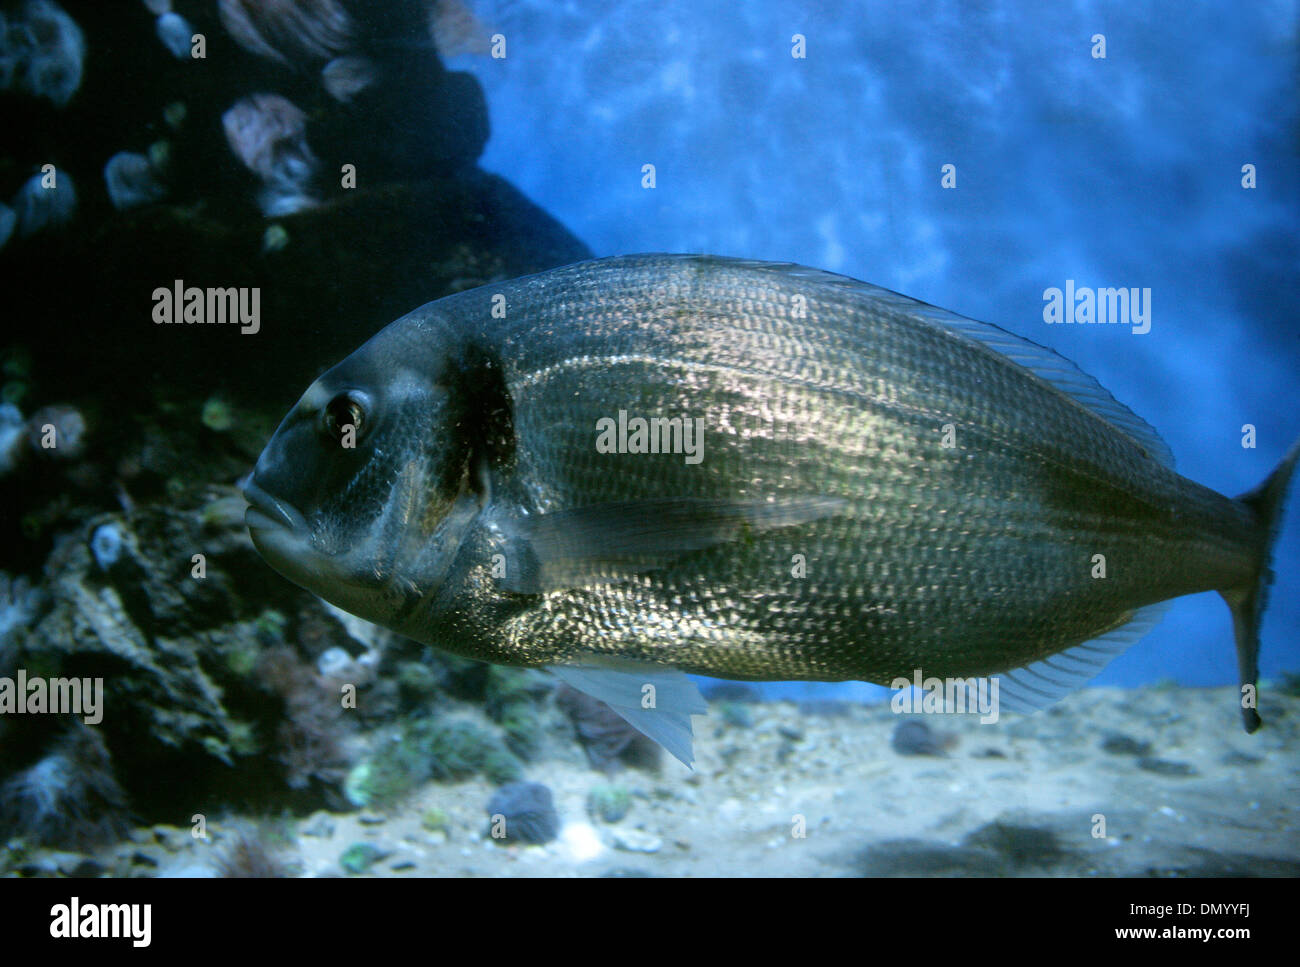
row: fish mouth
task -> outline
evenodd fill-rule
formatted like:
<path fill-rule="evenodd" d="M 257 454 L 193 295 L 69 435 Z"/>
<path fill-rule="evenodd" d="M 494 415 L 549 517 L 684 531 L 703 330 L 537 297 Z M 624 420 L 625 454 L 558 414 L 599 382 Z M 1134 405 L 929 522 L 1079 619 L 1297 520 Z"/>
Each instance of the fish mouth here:
<path fill-rule="evenodd" d="M 250 473 L 243 483 L 241 489 L 243 496 L 249 505 L 245 513 L 245 523 L 250 531 L 283 530 L 297 536 L 302 536 L 307 530 L 305 518 L 295 508 L 283 501 L 276 498 L 258 486 Z"/>

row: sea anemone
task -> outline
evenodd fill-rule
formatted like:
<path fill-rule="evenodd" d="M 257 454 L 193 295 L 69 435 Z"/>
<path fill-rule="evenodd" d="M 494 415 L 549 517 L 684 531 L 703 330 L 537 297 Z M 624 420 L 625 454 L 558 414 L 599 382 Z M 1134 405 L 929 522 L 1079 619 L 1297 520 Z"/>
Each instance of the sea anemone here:
<path fill-rule="evenodd" d="M 10 403 L 2 403 L 0 407 L 0 475 L 7 473 L 16 467 L 26 450 L 26 422 L 17 406 Z"/>
<path fill-rule="evenodd" d="M 76 22 L 56 4 L 47 0 L 28 0 L 19 11 L 8 16 L 0 13 L 0 89 L 15 87 L 33 96 L 46 98 L 62 108 L 80 87 L 85 53 L 84 37 Z"/>
<path fill-rule="evenodd" d="M 322 68 L 321 77 L 323 85 L 332 98 L 342 103 L 347 103 L 375 82 L 377 75 L 374 63 L 366 57 L 354 56 L 346 56 L 332 59 Z"/>
<path fill-rule="evenodd" d="M 19 236 L 26 237 L 45 230 L 64 226 L 72 220 L 77 206 L 77 194 L 71 178 L 65 171 L 52 172 L 53 183 L 46 188 L 46 174 L 35 174 L 21 186 L 12 201 L 17 218 Z"/>
<path fill-rule="evenodd" d="M 39 615 L 46 601 L 45 593 L 39 587 L 32 587 L 24 577 L 11 577 L 0 570 L 0 675 L 8 676 L 17 660 L 15 649 L 10 646 L 15 630 L 31 625 Z"/>
<path fill-rule="evenodd" d="M 229 145 L 238 158 L 264 184 L 258 200 L 263 212 L 269 217 L 291 214 L 316 206 L 317 201 L 311 189 L 319 163 L 306 140 L 306 114 L 282 95 L 259 93 L 240 100 L 223 114 L 223 128 Z"/>
<path fill-rule="evenodd" d="M 223 26 L 240 46 L 251 53 L 286 64 L 326 60 L 348 49 L 353 42 L 353 23 L 345 7 L 337 0 L 219 0 L 218 9 Z"/>
<path fill-rule="evenodd" d="M 428 24 L 431 37 L 438 52 L 445 58 L 463 54 L 487 54 L 490 49 L 489 32 L 462 0 L 431 0 L 428 4 Z"/>
<path fill-rule="evenodd" d="M 55 742 L 47 754 L 33 765 L 11 777 L 0 788 L 0 827 L 9 830 L 36 845 L 63 848 L 89 849 L 123 836 L 129 825 L 125 797 L 113 773 L 110 755 L 101 734 L 93 728 L 77 722 Z"/>
<path fill-rule="evenodd" d="M 169 52 L 178 59 L 187 60 L 191 58 L 191 46 L 193 42 L 194 29 L 184 17 L 174 12 L 168 11 L 157 17 L 156 24 L 156 31 L 160 40 Z"/>
<path fill-rule="evenodd" d="M 87 428 L 85 419 L 79 410 L 69 405 L 53 405 L 39 409 L 28 421 L 28 437 L 33 448 L 47 456 L 63 460 L 72 460 L 78 458 L 84 450 Z"/>
<path fill-rule="evenodd" d="M 108 194 L 113 205 L 120 211 L 163 200 L 166 194 L 166 188 L 159 178 L 149 158 L 141 154 L 123 151 L 116 154 L 106 163 L 104 173 Z"/>

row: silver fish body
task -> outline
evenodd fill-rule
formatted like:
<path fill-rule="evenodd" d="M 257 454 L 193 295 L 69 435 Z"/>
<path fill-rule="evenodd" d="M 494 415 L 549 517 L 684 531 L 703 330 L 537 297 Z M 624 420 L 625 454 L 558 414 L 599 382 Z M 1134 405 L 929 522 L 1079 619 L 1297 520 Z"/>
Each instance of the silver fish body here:
<path fill-rule="evenodd" d="M 504 664 L 595 667 L 658 666 L 731 679 L 889 682 L 915 675 L 964 678 L 1024 669 L 1071 684 L 1097 669 L 1159 601 L 1214 589 L 1233 607 L 1242 682 L 1252 687 L 1270 549 L 1296 448 L 1258 491 L 1235 500 L 1180 477 L 1156 433 L 1062 357 L 1011 334 L 854 280 L 797 267 L 699 256 L 646 255 L 587 262 L 438 299 L 393 323 L 311 386 L 266 447 L 249 486 L 249 525 L 259 550 L 285 576 L 362 617 L 459 654 Z"/>

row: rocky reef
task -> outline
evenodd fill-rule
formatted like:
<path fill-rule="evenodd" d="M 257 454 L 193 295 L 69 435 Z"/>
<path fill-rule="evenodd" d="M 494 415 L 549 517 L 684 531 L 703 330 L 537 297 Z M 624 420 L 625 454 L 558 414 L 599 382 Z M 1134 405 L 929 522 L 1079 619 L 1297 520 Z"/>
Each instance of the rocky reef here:
<path fill-rule="evenodd" d="M 495 784 L 514 783 L 547 743 L 576 744 L 544 681 L 439 656 L 339 612 L 274 575 L 250 547 L 236 486 L 294 396 L 321 370 L 401 314 L 448 293 L 588 257 L 585 246 L 508 183 L 476 166 L 489 132 L 487 105 L 473 75 L 445 68 L 444 54 L 488 51 L 487 29 L 459 1 L 400 0 L 377 7 L 359 0 L 168 0 L 72 5 L 30 0 L 0 4 L 0 277 L 7 321 L 0 341 L 0 678 L 103 684 L 96 722 L 89 716 L 0 713 L 0 868 L 39 873 L 33 848 L 90 849 L 117 839 L 132 823 L 169 824 L 199 837 L 208 819 L 241 811 L 264 815 L 393 808 L 421 781 L 482 775 Z M 279 870 L 259 832 L 233 831 L 209 868 L 235 875 Z M 233 318 L 192 318 L 157 294 L 190 290 L 256 293 L 255 302 L 218 302 Z M 127 860 L 117 873 L 150 873 Z"/>

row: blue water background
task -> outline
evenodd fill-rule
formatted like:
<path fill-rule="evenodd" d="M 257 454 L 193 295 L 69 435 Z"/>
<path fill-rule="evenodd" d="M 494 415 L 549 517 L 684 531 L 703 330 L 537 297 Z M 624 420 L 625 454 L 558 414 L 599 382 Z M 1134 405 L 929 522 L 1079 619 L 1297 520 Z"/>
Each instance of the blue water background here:
<path fill-rule="evenodd" d="M 485 2 L 473 6 L 508 41 L 505 59 L 456 58 L 451 65 L 475 72 L 486 88 L 494 130 L 482 165 L 511 179 L 603 255 L 651 251 L 706 252 L 802 263 L 855 276 L 1024 335 L 1072 359 L 1163 434 L 1185 476 L 1230 495 L 1256 487 L 1300 432 L 1297 385 L 1300 380 L 1300 141 L 1296 2 L 1011 3 L 735 3 L 730 0 Z M 1189 686 L 1236 683 L 1230 616 L 1216 594 L 1179 600 L 1159 627 L 1104 672 L 1097 682 L 1133 686 L 1171 678 Z M 1044 290 L 1070 279 L 1086 285 L 1151 288 L 1153 328 L 1048 326 L 1042 320 Z M 1262 674 L 1300 668 L 1300 510 L 1294 507 L 1278 544 L 1277 579 L 1263 629 Z M 1256 164 L 1258 188 L 1243 190 L 1241 167 Z M 956 165 L 957 188 L 941 188 L 941 165 Z M 1257 427 L 1257 449 L 1242 448 L 1242 425 Z M 790 56 L 795 33 L 806 35 L 807 59 Z M 640 187 L 645 163 L 656 165 L 657 188 Z M 1092 57 L 1092 36 L 1106 38 L 1106 58 Z M 847 694 L 823 685 L 816 695 Z M 880 694 L 866 685 L 850 694 Z"/>

